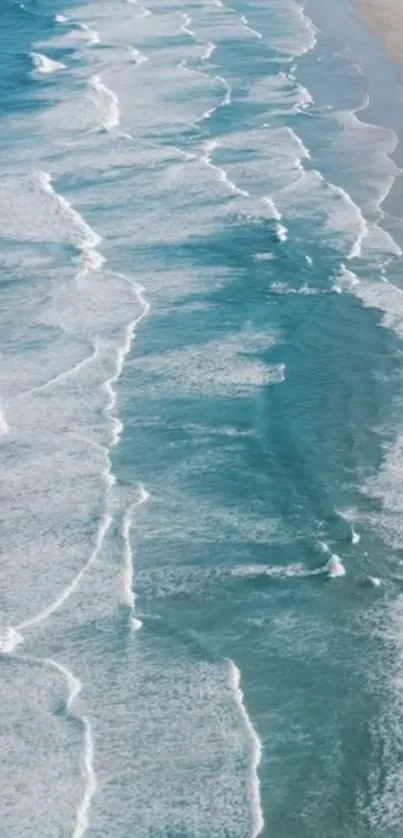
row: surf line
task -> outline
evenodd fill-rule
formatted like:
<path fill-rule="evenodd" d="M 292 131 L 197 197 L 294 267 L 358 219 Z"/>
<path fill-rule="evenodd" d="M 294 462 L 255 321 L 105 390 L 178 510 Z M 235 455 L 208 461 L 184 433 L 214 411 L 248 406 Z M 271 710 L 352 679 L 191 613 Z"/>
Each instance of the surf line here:
<path fill-rule="evenodd" d="M 72 838 L 81 838 L 87 830 L 89 823 L 89 812 L 92 800 L 97 788 L 96 778 L 93 765 L 94 761 L 94 748 L 91 724 L 86 716 L 78 714 L 72 710 L 73 703 L 82 690 L 82 683 L 71 671 L 56 661 L 50 658 L 45 658 L 43 663 L 59 672 L 63 676 L 67 683 L 68 689 L 68 695 L 66 703 L 66 715 L 79 721 L 83 729 L 83 773 L 85 778 L 85 782 L 83 795 L 76 809 L 76 820 Z"/>
<path fill-rule="evenodd" d="M 211 76 L 204 72 L 187 67 L 187 59 L 182 59 L 178 65 L 178 69 L 182 70 L 193 75 L 199 76 L 206 79 L 208 81 L 214 79 L 222 85 L 225 91 L 223 98 L 219 103 L 204 111 L 200 117 L 194 120 L 191 124 L 194 126 L 198 126 L 202 122 L 210 118 L 213 113 L 219 109 L 227 106 L 231 104 L 232 98 L 231 99 L 232 90 L 231 86 L 223 76 L 219 75 Z"/>
<path fill-rule="evenodd" d="M 139 487 L 138 498 L 135 503 L 130 506 L 125 513 L 123 518 L 122 529 L 123 545 L 124 543 L 121 571 L 121 585 L 120 604 L 129 609 L 132 620 L 132 626 L 135 631 L 142 627 L 142 622 L 134 616 L 135 612 L 135 597 L 133 581 L 133 554 L 131 542 L 131 530 L 135 509 L 147 502 L 150 496 L 142 484 Z"/>
<path fill-rule="evenodd" d="M 261 802 L 260 789 L 260 782 L 258 770 L 261 761 L 262 751 L 261 741 L 258 736 L 251 720 L 245 706 L 243 692 L 241 688 L 241 672 L 234 662 L 226 658 L 229 669 L 229 681 L 239 713 L 244 725 L 248 737 L 250 749 L 250 767 L 251 771 L 249 792 L 252 820 L 252 827 L 251 838 L 257 838 L 263 830 L 264 824 L 264 820 Z"/>
<path fill-rule="evenodd" d="M 251 33 L 255 37 L 260 40 L 264 37 L 261 32 L 252 28 L 249 24 L 248 18 L 244 15 L 242 15 L 238 18 L 239 26 L 244 29 L 245 29 Z M 234 8 L 225 4 L 219 0 L 211 0 L 216 7 L 221 8 L 227 12 L 234 14 L 238 16 L 238 11 Z"/>
<path fill-rule="evenodd" d="M 24 392 L 27 393 L 35 393 L 44 391 L 75 375 L 80 370 L 93 362 L 97 357 L 99 353 L 99 348 L 96 342 L 95 344 L 92 353 L 90 354 L 70 368 L 57 374 L 43 383 Z M 0 429 L 1 427 L 1 421 L 0 423 Z"/>
<path fill-rule="evenodd" d="M 185 14 L 182 14 L 182 18 L 183 22 L 181 26 L 180 25 L 180 29 L 191 37 L 196 40 L 196 37 L 194 31 L 190 28 L 191 22 L 192 24 L 192 19 L 189 15 Z"/>
<path fill-rule="evenodd" d="M 200 161 L 209 168 L 218 173 L 219 179 L 232 193 L 240 195 L 244 197 L 249 197 L 249 192 L 241 189 L 232 181 L 228 177 L 227 173 L 223 168 L 216 165 L 212 162 L 212 153 L 221 144 L 216 140 L 209 140 L 204 146 L 204 152 L 200 158 Z"/>
<path fill-rule="evenodd" d="M 204 111 L 202 115 L 191 123 L 193 126 L 197 126 L 203 121 L 210 118 L 213 113 L 220 108 L 228 106 L 232 100 L 232 88 L 228 81 L 221 75 L 216 75 L 213 77 L 202 71 L 192 69 L 187 66 L 187 59 L 183 59 L 178 65 L 179 68 L 189 73 L 203 77 L 209 81 L 212 77 L 219 82 L 225 88 L 225 94 L 221 102 Z M 217 45 L 209 40 L 206 44 L 198 40 L 196 33 L 189 27 L 192 22 L 192 18 L 186 14 L 182 14 L 183 23 L 179 29 L 190 36 L 197 44 L 201 44 L 205 47 L 205 51 L 199 60 L 205 62 L 210 58 Z"/>
<path fill-rule="evenodd" d="M 103 383 L 102 387 L 107 397 L 104 413 L 110 428 L 110 437 L 109 446 L 100 446 L 104 458 L 105 464 L 101 477 L 105 485 L 105 504 L 96 535 L 95 544 L 86 563 L 55 599 L 38 613 L 24 620 L 15 627 L 9 629 L 6 642 L 1 644 L 1 649 L 7 647 L 7 651 L 12 651 L 15 645 L 22 642 L 21 632 L 46 620 L 64 604 L 77 588 L 84 575 L 97 560 L 99 556 L 112 522 L 112 507 L 110 495 L 116 480 L 112 470 L 110 451 L 119 442 L 123 428 L 123 424 L 115 412 L 117 398 L 115 386 L 121 375 L 126 357 L 130 350 L 134 339 L 136 328 L 149 313 L 150 305 L 145 298 L 143 287 L 123 274 L 113 274 L 129 285 L 136 300 L 140 307 L 140 313 L 125 326 L 123 343 L 116 348 L 115 370 L 111 376 Z M 82 254 L 82 265 L 76 277 L 83 277 L 91 270 L 100 270 L 105 260 L 101 253 L 96 249 L 102 240 L 85 221 L 78 211 L 71 206 L 65 197 L 56 192 L 53 186 L 51 176 L 47 173 L 40 173 L 39 181 L 44 191 L 49 194 L 72 227 L 72 239 L 77 248 Z M 148 498 L 148 493 L 143 489 L 146 496 L 143 501 Z M 94 353 L 98 350 L 95 344 Z"/>
<path fill-rule="evenodd" d="M 192 18 L 186 14 L 182 14 L 182 18 L 183 22 L 180 28 L 181 31 L 186 33 L 194 40 L 199 44 L 199 43 L 205 46 L 205 51 L 201 57 L 200 61 L 206 61 L 210 58 L 212 54 L 217 48 L 217 44 L 209 40 L 207 43 L 200 42 L 197 37 L 195 32 L 190 28 L 192 22 Z M 180 62 L 184 64 L 186 62 Z"/>
<path fill-rule="evenodd" d="M 126 0 L 127 3 L 136 7 L 140 10 L 140 14 L 136 15 L 137 18 L 142 18 L 147 17 L 152 15 L 152 12 L 147 8 L 143 6 L 138 3 L 138 0 Z"/>
<path fill-rule="evenodd" d="M 120 117 L 119 98 L 114 92 L 103 83 L 102 78 L 100 74 L 95 74 L 90 79 L 88 83 L 97 96 L 97 102 L 100 108 L 100 127 L 116 138 L 133 139 L 131 135 L 117 130 L 120 123 Z"/>
<path fill-rule="evenodd" d="M 86 24 L 79 24 L 79 28 L 83 31 L 87 39 L 88 46 L 92 46 L 100 43 L 100 39 L 99 32 Z"/>
<path fill-rule="evenodd" d="M 82 772 L 85 778 L 84 792 L 76 808 L 76 817 L 72 838 L 82 838 L 88 827 L 88 815 L 92 799 L 97 789 L 96 775 L 94 769 L 94 748 L 91 724 L 86 716 L 73 710 L 72 705 L 82 691 L 82 683 L 71 671 L 54 659 L 22 655 L 12 655 L 12 659 L 17 663 L 30 664 L 42 668 L 50 668 L 57 671 L 67 683 L 68 692 L 65 704 L 65 716 L 78 722 L 83 730 L 83 743 Z M 5 653 L 2 648 L 0 655 Z"/>

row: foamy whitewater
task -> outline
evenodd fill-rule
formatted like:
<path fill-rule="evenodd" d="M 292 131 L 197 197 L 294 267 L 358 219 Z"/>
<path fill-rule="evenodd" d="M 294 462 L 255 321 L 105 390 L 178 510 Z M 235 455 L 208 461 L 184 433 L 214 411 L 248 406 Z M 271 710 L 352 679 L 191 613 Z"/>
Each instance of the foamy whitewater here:
<path fill-rule="evenodd" d="M 341 0 L 332 16 L 325 1 L 207 0 L 176 5 L 169 0 L 98 0 L 70 5 L 62 0 L 6 0 L 2 15 L 1 165 L 3 170 L 0 335 L 0 455 L 2 459 L 0 636 L 2 753 L 1 834 L 8 838 L 100 837 L 283 838 L 401 838 L 403 777 L 401 769 L 402 559 L 401 507 L 403 310 L 399 84 L 379 47 Z"/>

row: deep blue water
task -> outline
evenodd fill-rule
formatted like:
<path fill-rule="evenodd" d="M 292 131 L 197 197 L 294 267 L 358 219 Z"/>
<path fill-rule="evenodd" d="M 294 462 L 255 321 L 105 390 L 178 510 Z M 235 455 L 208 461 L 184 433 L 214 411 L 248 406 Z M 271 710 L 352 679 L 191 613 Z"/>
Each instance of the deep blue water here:
<path fill-rule="evenodd" d="M 1 590 L 1 838 L 134 838 L 243 838 L 260 835 L 281 838 L 402 838 L 401 710 L 402 644 L 402 308 L 397 117 L 398 83 L 380 48 L 341 4 L 332 20 L 324 19 L 325 2 L 310 0 L 305 13 L 293 0 L 201 2 L 101 0 L 76 5 L 39 0 L 22 5 L 5 0 L 2 19 L 0 107 L 2 183 L 0 453 L 2 463 Z"/>

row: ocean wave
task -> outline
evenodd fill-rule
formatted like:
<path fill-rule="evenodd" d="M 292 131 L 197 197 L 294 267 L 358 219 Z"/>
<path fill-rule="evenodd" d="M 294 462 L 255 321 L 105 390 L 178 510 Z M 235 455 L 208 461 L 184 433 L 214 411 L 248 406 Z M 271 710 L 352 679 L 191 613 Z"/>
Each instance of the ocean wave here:
<path fill-rule="evenodd" d="M 89 46 L 92 46 L 100 43 L 100 35 L 98 31 L 92 28 L 86 24 L 79 24 L 80 29 L 82 30 L 85 36 Z"/>
<path fill-rule="evenodd" d="M 210 168 L 218 174 L 219 180 L 232 193 L 240 195 L 244 197 L 248 197 L 250 193 L 238 187 L 236 183 L 228 177 L 227 170 L 213 163 L 213 153 L 220 145 L 219 140 L 210 140 L 205 143 L 202 155 L 201 155 L 200 159 L 203 164 Z"/>
<path fill-rule="evenodd" d="M 81 215 L 75 210 L 64 196 L 55 191 L 53 184 L 51 175 L 45 171 L 38 174 L 38 181 L 44 193 L 50 197 L 57 211 L 61 216 L 62 220 L 66 222 L 71 229 L 72 235 L 72 241 L 76 246 L 81 255 L 83 264 L 83 272 L 85 273 L 89 270 L 97 271 L 101 268 L 105 260 L 101 253 L 97 249 L 102 241 L 101 237 L 96 233 L 92 229 L 85 221 Z"/>
<path fill-rule="evenodd" d="M 336 554 L 332 554 L 328 547 L 326 551 L 330 554 L 328 561 L 323 565 L 318 568 L 312 569 L 301 563 L 293 563 L 286 565 L 274 565 L 260 564 L 240 565 L 233 568 L 231 575 L 235 577 L 247 578 L 262 577 L 268 577 L 272 579 L 308 578 L 320 576 L 326 576 L 332 578 L 342 577 L 347 574 L 341 557 Z"/>
<path fill-rule="evenodd" d="M 82 690 L 82 685 L 80 681 L 70 670 L 51 658 L 46 658 L 43 663 L 60 673 L 67 682 L 68 690 L 68 696 L 66 704 L 66 713 L 79 721 L 83 729 L 83 763 L 85 775 L 85 786 L 83 795 L 76 809 L 76 821 L 72 838 L 82 838 L 88 827 L 88 816 L 92 799 L 97 789 L 97 785 L 94 767 L 94 748 L 91 724 L 86 716 L 76 713 L 72 708 L 75 701 Z"/>
<path fill-rule="evenodd" d="M 245 15 L 241 15 L 240 20 L 241 26 L 248 31 L 255 37 L 260 40 L 264 37 L 263 36 L 261 32 L 251 27 L 247 18 Z"/>
<path fill-rule="evenodd" d="M 36 52 L 32 52 L 31 55 L 35 68 L 39 73 L 44 74 L 52 74 L 59 70 L 67 68 L 65 64 L 51 59 L 45 55 Z"/>
<path fill-rule="evenodd" d="M 149 354 L 141 358 L 134 358 L 130 363 L 130 367 L 138 370 L 144 377 L 143 392 L 174 393 L 178 396 L 188 394 L 202 394 L 225 398 L 232 396 L 245 397 L 258 387 L 279 384 L 285 380 L 285 364 L 268 364 L 253 356 L 262 346 L 269 347 L 274 341 L 269 335 L 257 335 L 246 330 L 222 340 L 213 340 L 160 354 Z"/>
<path fill-rule="evenodd" d="M 136 6 L 139 10 L 139 14 L 135 16 L 139 18 L 144 17 L 148 17 L 152 15 L 152 14 L 151 10 L 146 7 L 141 5 L 138 1 L 139 0 L 127 0 L 125 1 L 131 5 Z"/>
<path fill-rule="evenodd" d="M 276 281 L 270 285 L 270 294 L 279 295 L 279 296 L 292 294 L 291 295 L 313 296 L 324 293 L 320 289 L 305 283 L 298 287 L 291 286 L 290 284 L 284 282 Z"/>
<path fill-rule="evenodd" d="M 9 432 L 9 428 L 4 415 L 4 411 L 0 409 L 0 437 L 4 436 L 5 435 Z"/>
<path fill-rule="evenodd" d="M 103 128 L 108 132 L 115 133 L 120 123 L 119 97 L 103 83 L 102 79 L 100 74 L 94 74 L 89 81 L 90 85 L 97 95 L 96 102 L 99 108 L 100 114 L 100 122 Z"/>
<path fill-rule="evenodd" d="M 332 285 L 332 290 L 336 293 L 341 293 L 344 291 L 353 292 L 360 283 L 360 281 L 355 273 L 346 267 L 345 263 L 341 263 L 340 269 L 338 274 L 335 280 Z"/>
<path fill-rule="evenodd" d="M 251 838 L 256 838 L 262 832 L 264 825 L 264 821 L 260 791 L 260 783 L 258 771 L 261 760 L 262 752 L 262 745 L 246 709 L 244 701 L 244 696 L 241 687 L 241 673 L 239 669 L 232 660 L 228 660 L 229 670 L 229 681 L 235 697 L 235 701 L 244 724 L 249 739 L 251 752 L 250 759 L 250 799 L 252 818 L 252 825 Z"/>
<path fill-rule="evenodd" d="M 95 361 L 98 355 L 99 351 L 98 345 L 95 345 L 92 352 L 87 356 L 69 368 L 53 376 L 43 383 L 35 387 L 31 388 L 28 392 L 32 394 L 45 391 L 54 386 L 65 382 L 67 378 L 74 376 L 85 367 Z"/>
<path fill-rule="evenodd" d="M 19 632 L 11 627 L 9 627 L 0 631 L 0 654 L 9 654 L 13 653 L 18 646 L 23 642 L 23 638 Z"/>
<path fill-rule="evenodd" d="M 129 54 L 133 62 L 138 66 L 148 61 L 148 56 L 147 56 L 139 51 L 138 49 L 133 47 L 129 47 Z"/>
<path fill-rule="evenodd" d="M 126 511 L 123 518 L 122 529 L 123 545 L 124 543 L 121 570 L 121 587 L 119 603 L 130 610 L 130 614 L 134 616 L 135 608 L 135 598 L 133 580 L 133 557 L 130 534 L 134 515 L 136 508 L 147 502 L 149 498 L 149 494 L 142 485 L 140 485 L 138 498 Z M 133 617 L 137 624 L 135 627 L 137 629 L 141 627 L 141 622 L 137 618 Z"/>

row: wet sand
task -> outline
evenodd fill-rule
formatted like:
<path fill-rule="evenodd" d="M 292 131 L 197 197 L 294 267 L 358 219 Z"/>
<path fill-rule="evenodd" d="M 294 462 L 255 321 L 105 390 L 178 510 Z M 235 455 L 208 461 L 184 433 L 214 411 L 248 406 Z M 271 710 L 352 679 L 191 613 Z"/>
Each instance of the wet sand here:
<path fill-rule="evenodd" d="M 394 61 L 403 63 L 403 0 L 352 0 L 355 6 L 361 19 L 381 38 L 388 56 Z"/>

